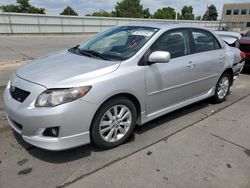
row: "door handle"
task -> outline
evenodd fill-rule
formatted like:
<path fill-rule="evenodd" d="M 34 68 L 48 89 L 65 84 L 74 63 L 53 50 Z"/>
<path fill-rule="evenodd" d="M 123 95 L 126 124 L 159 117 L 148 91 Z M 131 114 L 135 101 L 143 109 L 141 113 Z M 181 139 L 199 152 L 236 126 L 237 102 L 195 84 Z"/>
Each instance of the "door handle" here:
<path fill-rule="evenodd" d="M 187 66 L 189 68 L 193 68 L 197 65 L 195 64 L 191 61 L 190 61 Z"/>

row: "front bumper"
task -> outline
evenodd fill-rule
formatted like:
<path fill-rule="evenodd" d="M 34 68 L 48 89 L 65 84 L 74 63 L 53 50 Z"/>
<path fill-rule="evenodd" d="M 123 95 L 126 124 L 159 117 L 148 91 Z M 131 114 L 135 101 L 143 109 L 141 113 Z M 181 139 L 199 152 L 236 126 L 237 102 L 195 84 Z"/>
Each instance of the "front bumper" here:
<path fill-rule="evenodd" d="M 4 100 L 5 108 L 7 119 L 11 127 L 18 133 L 22 136 L 25 141 L 33 145 L 44 149 L 51 150 L 63 150 L 75 147 L 86 144 L 90 142 L 89 130 L 93 116 L 97 109 L 97 105 L 83 100 L 78 100 L 65 104 L 50 108 L 38 108 L 33 106 L 38 95 L 47 89 L 42 86 L 26 81 L 14 75 L 11 80 L 13 85 L 24 90 L 32 92 L 23 103 L 22 103 L 12 98 L 9 91 L 9 86 L 8 84 L 4 92 Z M 59 127 L 59 133 L 58 137 L 43 136 L 43 131 L 47 128 L 51 127 Z"/>

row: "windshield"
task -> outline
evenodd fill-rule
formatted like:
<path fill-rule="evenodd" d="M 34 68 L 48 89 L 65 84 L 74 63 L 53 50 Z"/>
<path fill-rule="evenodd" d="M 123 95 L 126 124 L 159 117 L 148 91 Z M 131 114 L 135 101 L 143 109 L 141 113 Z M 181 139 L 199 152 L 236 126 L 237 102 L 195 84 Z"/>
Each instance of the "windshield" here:
<path fill-rule="evenodd" d="M 121 27 L 116 27 L 108 30 L 99 34 L 85 43 L 78 46 L 73 49 L 77 49 L 79 54 L 86 55 L 91 57 L 95 56 L 96 57 L 107 60 L 125 60 L 133 56 L 137 52 L 141 49 L 141 47 L 160 29 L 151 27 L 137 26 L 119 26 Z"/>

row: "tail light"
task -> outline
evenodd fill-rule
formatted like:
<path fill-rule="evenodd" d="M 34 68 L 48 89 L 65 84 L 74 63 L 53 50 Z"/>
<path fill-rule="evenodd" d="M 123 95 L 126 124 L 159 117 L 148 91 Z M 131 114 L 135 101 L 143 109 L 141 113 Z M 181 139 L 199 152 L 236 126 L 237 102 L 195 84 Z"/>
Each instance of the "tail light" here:
<path fill-rule="evenodd" d="M 241 58 L 245 59 L 246 57 L 246 56 L 245 52 L 240 52 L 240 54 Z"/>

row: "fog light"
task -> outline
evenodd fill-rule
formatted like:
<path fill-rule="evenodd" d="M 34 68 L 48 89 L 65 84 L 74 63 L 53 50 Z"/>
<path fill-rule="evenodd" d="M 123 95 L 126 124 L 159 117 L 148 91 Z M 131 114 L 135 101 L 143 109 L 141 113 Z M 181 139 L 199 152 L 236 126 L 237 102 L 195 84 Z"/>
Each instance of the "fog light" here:
<path fill-rule="evenodd" d="M 59 127 L 54 127 L 50 128 L 46 128 L 43 133 L 43 136 L 56 137 L 58 137 L 59 133 Z"/>

